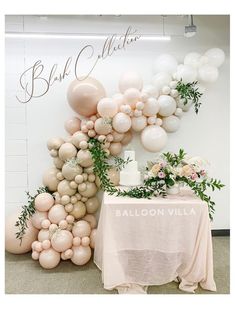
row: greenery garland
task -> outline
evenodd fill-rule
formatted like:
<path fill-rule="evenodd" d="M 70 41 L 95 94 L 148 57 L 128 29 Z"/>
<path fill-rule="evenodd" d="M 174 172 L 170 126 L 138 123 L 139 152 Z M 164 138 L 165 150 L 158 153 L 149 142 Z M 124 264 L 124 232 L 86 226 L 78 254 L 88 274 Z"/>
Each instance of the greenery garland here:
<path fill-rule="evenodd" d="M 176 90 L 178 91 L 180 98 L 184 100 L 183 104 L 186 105 L 190 99 L 191 100 L 192 100 L 196 114 L 198 114 L 199 109 L 201 105 L 200 99 L 202 95 L 203 94 L 199 92 L 197 86 L 198 81 L 195 81 L 191 83 L 183 83 L 181 78 L 181 80 L 177 83 Z"/>
<path fill-rule="evenodd" d="M 51 193 L 47 187 L 41 187 L 37 189 L 36 194 L 32 196 L 29 192 L 26 192 L 28 198 L 28 202 L 27 205 L 22 206 L 22 210 L 20 215 L 15 225 L 17 228 L 18 226 L 18 232 L 16 232 L 16 238 L 20 240 L 22 242 L 23 237 L 27 228 L 28 228 L 27 223 L 31 215 L 34 214 L 36 210 L 35 207 L 35 200 L 36 196 L 42 193 Z"/>
<path fill-rule="evenodd" d="M 167 172 L 166 178 L 164 180 L 158 177 L 152 177 L 145 180 L 143 186 L 134 187 L 128 190 L 121 190 L 115 187 L 108 177 L 108 169 L 110 169 L 110 165 L 108 162 L 108 154 L 102 146 L 102 143 L 95 139 L 90 139 L 89 142 L 90 146 L 89 146 L 94 165 L 94 173 L 100 178 L 100 187 L 110 195 L 123 196 L 127 196 L 133 198 L 147 198 L 149 199 L 153 196 L 160 196 L 164 197 L 167 195 L 166 191 L 167 187 L 172 187 L 176 183 L 183 183 L 189 186 L 198 197 L 203 201 L 207 202 L 208 206 L 210 220 L 213 219 L 213 215 L 215 211 L 215 202 L 205 192 L 208 187 L 213 191 L 216 189 L 220 190 L 225 185 L 220 182 L 222 181 L 213 178 L 200 181 L 195 181 L 183 176 L 178 176 L 174 179 L 171 172 Z M 167 161 L 172 167 L 176 167 L 183 162 L 186 155 L 185 150 L 180 149 L 178 154 L 173 154 L 169 152 L 163 154 Z M 126 162 L 122 160 L 117 162 L 122 162 L 122 166 L 124 166 Z"/>

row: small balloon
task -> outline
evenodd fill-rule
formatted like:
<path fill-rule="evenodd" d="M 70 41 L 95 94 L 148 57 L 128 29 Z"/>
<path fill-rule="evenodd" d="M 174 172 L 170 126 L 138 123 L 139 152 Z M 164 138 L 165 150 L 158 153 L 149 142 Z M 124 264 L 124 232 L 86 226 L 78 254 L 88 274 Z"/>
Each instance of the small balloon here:
<path fill-rule="evenodd" d="M 179 129 L 180 125 L 180 119 L 173 115 L 165 118 L 163 118 L 163 122 L 162 126 L 166 131 L 167 132 L 171 132 L 169 133 L 175 132 Z"/>
<path fill-rule="evenodd" d="M 81 124 L 81 122 L 79 118 L 75 117 L 74 117 L 72 118 L 71 118 L 67 120 L 66 121 L 64 127 L 65 125 L 65 129 L 69 134 L 73 135 L 76 132 L 80 130 Z"/>
<path fill-rule="evenodd" d="M 219 67 L 224 63 L 225 58 L 225 54 L 223 50 L 219 48 L 213 48 L 206 51 L 205 55 L 208 59 L 208 64 L 218 68 Z"/>

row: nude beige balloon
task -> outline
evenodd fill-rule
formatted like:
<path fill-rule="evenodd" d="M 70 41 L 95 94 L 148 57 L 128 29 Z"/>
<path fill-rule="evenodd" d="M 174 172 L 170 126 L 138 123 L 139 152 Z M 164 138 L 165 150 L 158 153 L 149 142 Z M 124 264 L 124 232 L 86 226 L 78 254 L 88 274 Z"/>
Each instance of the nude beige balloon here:
<path fill-rule="evenodd" d="M 58 230 L 58 231 L 54 233 L 51 239 L 51 244 L 55 251 L 56 250 L 58 252 L 63 252 L 67 250 L 72 247 L 73 240 L 73 236 L 72 233 L 66 230 Z"/>
<path fill-rule="evenodd" d="M 129 131 L 131 130 L 127 131 L 124 135 L 123 139 L 121 141 L 122 145 L 126 145 L 131 142 L 133 136 L 131 131 Z"/>
<path fill-rule="evenodd" d="M 95 229 L 97 225 L 97 221 L 94 215 L 88 214 L 84 216 L 83 219 L 83 220 L 87 221 L 90 225 L 93 230 L 94 227 Z"/>
<path fill-rule="evenodd" d="M 50 269 L 54 268 L 59 264 L 60 260 L 60 253 L 59 253 L 52 248 L 48 248 L 50 249 L 44 250 L 40 253 L 39 260 L 40 265 L 45 269 Z"/>
<path fill-rule="evenodd" d="M 63 166 L 62 171 L 63 176 L 69 181 L 72 181 L 75 177 L 76 175 L 80 175 L 83 171 L 80 165 L 74 164 L 70 162 L 66 162 Z"/>
<path fill-rule="evenodd" d="M 119 185 L 120 179 L 120 172 L 114 167 L 108 170 L 108 176 L 110 180 L 115 186 Z"/>
<path fill-rule="evenodd" d="M 43 182 L 44 186 L 49 187 L 47 188 L 51 191 L 56 191 L 59 183 L 59 181 L 56 176 L 58 172 L 60 172 L 57 168 L 53 167 L 45 171 L 43 175 Z"/>
<path fill-rule="evenodd" d="M 99 207 L 99 201 L 97 197 L 91 197 L 93 198 L 89 198 L 86 202 L 85 204 L 86 204 L 87 213 L 95 213 Z"/>
<path fill-rule="evenodd" d="M 72 141 L 73 145 L 75 145 L 78 149 L 79 147 L 80 142 L 84 141 L 88 141 L 89 140 L 89 136 L 88 138 L 87 134 L 86 134 L 81 131 L 77 131 L 79 132 L 74 133 L 72 137 Z"/>
<path fill-rule="evenodd" d="M 70 85 L 68 89 L 67 96 L 68 101 L 73 110 L 79 114 L 86 117 L 93 115 L 97 112 L 97 103 L 106 95 L 105 90 L 101 83 L 95 79 L 91 77 L 87 77 L 86 79 L 81 80 L 82 78 L 81 76 L 80 80 L 75 79 Z"/>
<path fill-rule="evenodd" d="M 77 154 L 77 158 L 79 163 L 81 166 L 86 168 L 87 167 L 91 166 L 93 163 L 91 154 L 89 150 L 79 150 Z"/>
<path fill-rule="evenodd" d="M 27 223 L 28 227 L 23 237 L 22 242 L 18 239 L 16 237 L 16 233 L 20 230 L 15 225 L 21 212 L 21 210 L 19 210 L 14 213 L 6 217 L 5 222 L 5 247 L 6 251 L 7 251 L 14 254 L 21 254 L 29 252 L 31 249 L 31 244 L 37 239 L 38 231 L 32 224 L 31 219 L 29 219 Z"/>
<path fill-rule="evenodd" d="M 35 201 L 35 208 L 39 211 L 47 211 L 52 207 L 54 203 L 54 199 L 52 195 L 49 193 L 45 192 L 36 196 Z"/>
<path fill-rule="evenodd" d="M 97 133 L 101 135 L 106 135 L 110 133 L 111 133 L 112 129 L 111 120 L 109 119 L 103 118 L 99 118 L 95 121 L 95 125 L 94 128 L 96 132 Z"/>
<path fill-rule="evenodd" d="M 41 226 L 42 221 L 48 218 L 48 214 L 49 213 L 45 212 L 36 211 L 31 217 L 32 224 L 35 228 L 39 229 L 43 228 Z"/>
<path fill-rule="evenodd" d="M 74 237 L 78 237 L 83 238 L 81 237 L 89 236 L 91 232 L 91 228 L 90 224 L 86 221 L 85 220 L 81 220 L 77 222 L 73 225 L 72 233 Z"/>
<path fill-rule="evenodd" d="M 122 150 L 122 144 L 118 142 L 114 142 L 110 144 L 109 150 L 111 155 L 116 156 L 120 154 Z"/>
<path fill-rule="evenodd" d="M 95 244 L 97 232 L 97 229 L 92 229 L 90 236 L 90 246 L 93 250 L 95 248 Z"/>
<path fill-rule="evenodd" d="M 58 185 L 58 191 L 61 196 L 66 195 L 72 196 L 73 195 L 76 193 L 76 189 L 71 188 L 70 186 L 70 182 L 66 180 L 62 180 L 64 181 L 60 181 Z"/>
<path fill-rule="evenodd" d="M 59 137 L 56 137 L 49 139 L 47 142 L 48 151 L 49 150 L 55 149 L 53 150 L 58 150 L 64 142 L 65 141 L 61 138 Z"/>
<path fill-rule="evenodd" d="M 94 196 L 97 192 L 97 187 L 95 183 L 93 182 L 85 182 L 86 186 L 86 190 L 82 191 L 79 191 L 80 194 L 84 197 L 85 197 L 89 198 Z"/>
<path fill-rule="evenodd" d="M 64 163 L 65 162 L 58 157 L 54 158 L 53 157 L 53 162 L 56 168 L 61 169 L 63 167 Z"/>
<path fill-rule="evenodd" d="M 72 135 L 76 132 L 80 130 L 81 124 L 81 122 L 79 118 L 75 117 L 71 118 L 67 120 L 66 121 L 64 127 L 65 125 L 65 130 Z"/>
<path fill-rule="evenodd" d="M 74 204 L 73 209 L 70 213 L 70 215 L 71 215 L 77 219 L 79 219 L 83 217 L 86 213 L 86 207 L 84 203 L 80 201 L 79 201 Z"/>
<path fill-rule="evenodd" d="M 60 221 L 65 219 L 67 215 L 67 213 L 64 208 L 64 206 L 60 204 L 56 204 L 50 209 L 48 215 L 48 219 L 52 222 L 50 223 L 58 224 Z"/>
<path fill-rule="evenodd" d="M 72 247 L 73 253 L 73 255 L 71 259 L 72 262 L 77 265 L 83 265 L 87 263 L 90 259 L 91 255 L 91 250 L 89 246 L 83 247 L 85 246 L 79 246 L 77 247 Z"/>
<path fill-rule="evenodd" d="M 64 161 L 68 160 L 75 157 L 77 153 L 77 149 L 76 148 L 73 144 L 69 143 L 66 143 L 62 144 L 62 145 L 59 150 L 59 158 Z"/>

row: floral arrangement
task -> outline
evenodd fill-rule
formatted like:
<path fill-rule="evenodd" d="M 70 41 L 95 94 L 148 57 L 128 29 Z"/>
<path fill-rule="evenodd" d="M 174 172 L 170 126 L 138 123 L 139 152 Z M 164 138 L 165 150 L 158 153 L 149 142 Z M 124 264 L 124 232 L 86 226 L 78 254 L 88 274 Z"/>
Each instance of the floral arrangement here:
<path fill-rule="evenodd" d="M 206 194 L 206 190 L 210 188 L 213 192 L 216 189 L 220 190 L 224 186 L 221 181 L 208 176 L 208 162 L 199 157 L 189 157 L 182 148 L 180 149 L 178 154 L 168 152 L 157 155 L 159 156 L 152 162 L 148 162 L 144 174 L 144 179 L 143 186 L 134 187 L 128 190 L 121 190 L 114 186 L 109 179 L 107 170 L 110 166 L 108 162 L 108 156 L 106 151 L 102 148 L 102 143 L 95 139 L 90 139 L 90 150 L 94 164 L 94 171 L 100 179 L 101 190 L 102 189 L 110 194 L 114 194 L 117 196 L 126 196 L 138 198 L 150 198 L 153 196 L 167 196 L 167 190 L 177 184 L 186 185 L 191 188 L 196 195 L 208 204 L 209 214 L 211 220 L 215 211 L 215 202 L 213 202 L 210 196 Z M 126 164 L 122 161 L 122 166 Z"/>

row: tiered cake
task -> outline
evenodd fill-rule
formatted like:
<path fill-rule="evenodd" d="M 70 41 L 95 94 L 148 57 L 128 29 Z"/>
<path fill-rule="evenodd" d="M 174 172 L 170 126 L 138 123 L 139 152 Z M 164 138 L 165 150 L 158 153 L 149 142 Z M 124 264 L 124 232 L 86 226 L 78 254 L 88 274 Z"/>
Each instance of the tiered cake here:
<path fill-rule="evenodd" d="M 124 152 L 124 158 L 126 161 L 129 157 L 129 160 L 131 160 L 131 162 L 127 163 L 120 173 L 120 185 L 125 186 L 136 186 L 141 184 L 141 175 L 139 170 L 138 172 L 138 164 L 136 160 L 135 162 L 135 151 L 131 151 L 129 150 Z"/>

